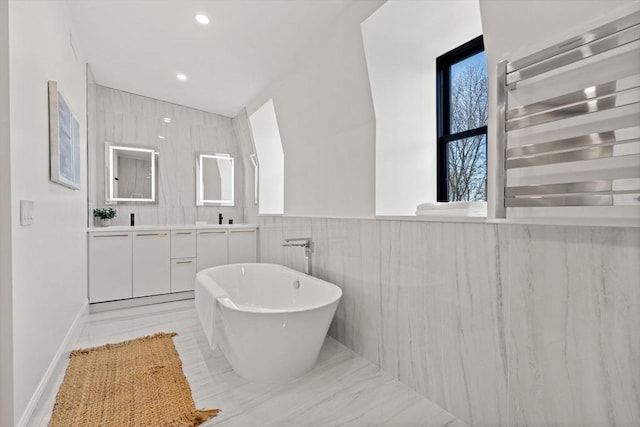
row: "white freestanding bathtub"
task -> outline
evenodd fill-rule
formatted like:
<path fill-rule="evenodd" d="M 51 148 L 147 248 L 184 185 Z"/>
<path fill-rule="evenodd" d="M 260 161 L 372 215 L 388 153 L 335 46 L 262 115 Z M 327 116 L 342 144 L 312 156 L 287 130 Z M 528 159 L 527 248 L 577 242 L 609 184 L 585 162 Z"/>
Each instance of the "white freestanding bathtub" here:
<path fill-rule="evenodd" d="M 219 346 L 237 374 L 252 381 L 284 381 L 301 375 L 311 369 L 315 363 L 343 291 L 338 286 L 279 265 L 254 263 L 225 265 L 202 270 L 197 274 L 195 282 L 195 302 L 199 318 L 212 349 Z"/>

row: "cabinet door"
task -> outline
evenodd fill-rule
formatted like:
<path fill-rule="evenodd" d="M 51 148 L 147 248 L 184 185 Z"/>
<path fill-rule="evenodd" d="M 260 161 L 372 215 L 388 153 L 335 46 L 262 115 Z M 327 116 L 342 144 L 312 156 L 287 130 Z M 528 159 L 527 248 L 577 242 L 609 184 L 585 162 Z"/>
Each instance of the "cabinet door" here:
<path fill-rule="evenodd" d="M 89 234 L 89 299 L 91 303 L 123 299 L 132 297 L 132 238 L 131 233 L 121 232 L 98 232 Z"/>
<path fill-rule="evenodd" d="M 229 264 L 238 263 L 253 263 L 257 261 L 256 250 L 256 229 L 243 229 L 233 230 L 233 229 L 229 231 Z"/>
<path fill-rule="evenodd" d="M 133 238 L 133 297 L 137 297 L 169 293 L 170 291 L 170 280 L 171 276 L 170 267 L 170 239 L 168 231 L 152 231 L 148 232 L 135 232 Z"/>
<path fill-rule="evenodd" d="M 207 268 L 227 264 L 228 259 L 227 250 L 227 230 L 199 230 L 197 236 L 197 271 Z"/>
<path fill-rule="evenodd" d="M 171 292 L 177 292 L 194 290 L 194 284 L 196 272 L 196 258 L 178 258 L 171 260 Z"/>
<path fill-rule="evenodd" d="M 195 230 L 173 230 L 171 233 L 171 258 L 196 258 L 196 234 Z"/>

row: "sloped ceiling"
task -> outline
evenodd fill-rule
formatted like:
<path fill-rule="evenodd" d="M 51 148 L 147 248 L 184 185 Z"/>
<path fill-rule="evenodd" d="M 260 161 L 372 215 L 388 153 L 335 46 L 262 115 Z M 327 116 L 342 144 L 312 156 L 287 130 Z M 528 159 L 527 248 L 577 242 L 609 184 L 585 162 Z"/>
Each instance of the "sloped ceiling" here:
<path fill-rule="evenodd" d="M 201 1 L 177 0 L 67 0 L 74 23 L 74 43 L 78 45 L 89 64 L 98 84 L 233 117 L 269 84 L 289 67 L 309 39 L 332 21 L 343 9 L 356 0 L 217 0 Z M 207 27 L 197 23 L 194 16 L 199 13 L 207 14 L 211 21 Z M 189 79 L 183 82 L 176 79 L 176 73 L 184 73 Z"/>

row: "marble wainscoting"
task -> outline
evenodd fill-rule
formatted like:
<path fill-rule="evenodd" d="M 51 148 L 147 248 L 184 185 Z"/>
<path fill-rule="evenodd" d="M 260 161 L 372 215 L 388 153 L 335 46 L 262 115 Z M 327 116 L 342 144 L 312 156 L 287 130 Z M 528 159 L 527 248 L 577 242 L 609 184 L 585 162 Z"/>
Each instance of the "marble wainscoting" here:
<path fill-rule="evenodd" d="M 499 232 L 505 284 L 508 290 L 509 322 L 508 348 L 510 425 L 555 427 L 640 426 L 640 285 L 640 229 L 634 228 L 532 226 L 500 226 Z"/>
<path fill-rule="evenodd" d="M 381 367 L 425 396 L 430 396 L 471 425 L 484 426 L 505 425 L 507 421 L 506 392 L 506 351 L 504 337 L 504 308 L 495 227 L 486 227 L 481 224 L 454 224 L 384 221 L 380 223 L 381 247 L 380 257 L 383 331 L 381 345 L 383 358 Z"/>
<path fill-rule="evenodd" d="M 565 426 L 640 425 L 640 350 L 640 292 L 635 284 L 640 276 L 640 229 L 628 228 L 584 227 L 313 218 L 262 216 L 260 220 L 260 261 L 278 263 L 304 271 L 304 254 L 301 248 L 282 248 L 283 238 L 311 236 L 316 244 L 313 267 L 316 276 L 338 284 L 345 292 L 330 331 L 333 337 L 472 426 Z"/>
<path fill-rule="evenodd" d="M 248 132 L 246 120 L 234 124 L 231 118 L 110 88 L 94 85 L 93 99 L 89 99 L 90 109 L 95 117 L 89 141 L 90 151 L 95 156 L 89 172 L 91 192 L 89 198 L 89 209 L 105 205 L 105 142 L 141 145 L 159 149 L 158 168 L 158 203 L 120 203 L 116 208 L 119 214 L 113 221 L 113 225 L 129 225 L 129 213 L 135 213 L 137 224 L 153 225 L 158 224 L 188 224 L 197 221 L 217 222 L 218 212 L 222 212 L 225 218 L 233 218 L 236 223 L 244 222 L 245 186 L 244 160 L 240 159 L 243 151 L 239 144 L 250 142 L 245 136 L 241 141 L 237 138 L 241 131 Z M 235 207 L 196 207 L 196 185 L 195 165 L 197 152 L 226 153 L 235 157 Z M 163 118 L 170 118 L 170 123 L 165 122 Z"/>

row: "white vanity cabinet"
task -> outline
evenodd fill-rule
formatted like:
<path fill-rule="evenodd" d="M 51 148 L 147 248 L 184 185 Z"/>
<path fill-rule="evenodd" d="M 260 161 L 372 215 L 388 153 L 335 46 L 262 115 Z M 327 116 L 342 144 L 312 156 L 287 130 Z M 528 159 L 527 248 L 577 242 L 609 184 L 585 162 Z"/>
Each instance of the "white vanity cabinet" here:
<path fill-rule="evenodd" d="M 133 296 L 132 291 L 132 233 L 120 232 L 97 232 L 89 234 L 89 297 L 91 302 L 99 302 L 130 298 Z"/>
<path fill-rule="evenodd" d="M 113 302 L 117 306 L 129 306 L 145 304 L 151 301 L 168 301 L 193 297 L 195 275 L 202 269 L 231 263 L 256 262 L 257 226 L 247 224 L 229 225 L 195 225 L 191 228 L 185 225 L 143 226 L 132 227 L 116 226 L 106 228 L 91 228 L 88 232 L 89 264 L 89 303 Z"/>
<path fill-rule="evenodd" d="M 172 230 L 171 235 L 171 292 L 176 292 L 189 291 L 194 289 L 197 262 L 196 231 L 195 229 L 183 230 Z"/>
<path fill-rule="evenodd" d="M 257 229 L 230 229 L 228 237 L 228 264 L 241 263 L 255 263 L 257 260 Z"/>
<path fill-rule="evenodd" d="M 228 262 L 228 243 L 227 238 L 228 230 L 221 230 L 203 229 L 197 231 L 197 271 L 207 268 L 227 264 Z"/>
<path fill-rule="evenodd" d="M 137 232 L 133 233 L 133 297 L 137 297 L 163 294 L 171 292 L 170 279 L 170 258 L 171 242 L 168 230 L 155 230 L 151 231 Z"/>

